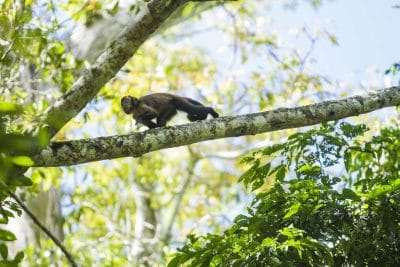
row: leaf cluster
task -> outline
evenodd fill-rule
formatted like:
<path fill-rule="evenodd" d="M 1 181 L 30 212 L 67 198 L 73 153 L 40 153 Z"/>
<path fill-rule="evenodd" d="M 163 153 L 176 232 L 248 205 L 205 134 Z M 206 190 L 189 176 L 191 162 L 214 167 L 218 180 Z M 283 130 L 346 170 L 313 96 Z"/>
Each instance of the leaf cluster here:
<path fill-rule="evenodd" d="M 243 159 L 243 163 L 249 164 L 250 168 L 240 177 L 240 181 L 258 193 L 246 212 L 236 217 L 232 226 L 221 234 L 209 234 L 205 236 L 189 236 L 187 242 L 173 257 L 168 266 L 177 266 L 188 262 L 192 266 L 341 266 L 345 265 L 370 266 L 393 266 L 400 261 L 399 235 L 400 201 L 398 190 L 400 185 L 398 155 L 400 148 L 399 143 L 400 130 L 396 128 L 381 129 L 380 134 L 365 142 L 358 141 L 367 129 L 364 125 L 351 125 L 347 123 L 324 124 L 320 128 L 294 134 L 285 142 L 262 149 Z M 267 187 L 268 180 L 273 180 L 273 186 Z"/>

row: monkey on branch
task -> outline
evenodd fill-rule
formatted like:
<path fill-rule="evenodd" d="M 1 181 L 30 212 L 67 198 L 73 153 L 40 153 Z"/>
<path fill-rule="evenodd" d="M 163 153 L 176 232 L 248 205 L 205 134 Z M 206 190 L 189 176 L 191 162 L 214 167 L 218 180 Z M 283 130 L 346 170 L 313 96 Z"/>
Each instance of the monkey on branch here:
<path fill-rule="evenodd" d="M 155 93 L 138 98 L 131 96 L 124 96 L 121 100 L 121 107 L 126 114 L 132 114 L 137 123 L 141 123 L 150 128 L 163 127 L 175 114 L 176 116 L 178 110 L 183 111 L 187 113 L 187 118 L 191 121 L 205 120 L 210 113 L 215 118 L 219 117 L 219 115 L 213 108 L 205 106 L 198 101 L 188 98 L 166 93 Z M 151 120 L 156 119 L 156 123 Z"/>

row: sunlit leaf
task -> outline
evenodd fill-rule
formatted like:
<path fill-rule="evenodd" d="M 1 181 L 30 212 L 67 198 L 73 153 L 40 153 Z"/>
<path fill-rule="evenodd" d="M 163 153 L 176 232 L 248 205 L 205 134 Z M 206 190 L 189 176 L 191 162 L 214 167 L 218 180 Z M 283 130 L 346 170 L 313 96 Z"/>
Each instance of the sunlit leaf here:
<path fill-rule="evenodd" d="M 296 215 L 299 210 L 301 206 L 301 203 L 298 202 L 294 204 L 289 208 L 289 210 L 285 215 L 283 218 L 285 220 L 289 219 L 295 215 Z"/>
<path fill-rule="evenodd" d="M 21 166 L 29 167 L 34 165 L 34 161 L 29 157 L 25 156 L 16 156 L 11 159 L 14 164 Z"/>

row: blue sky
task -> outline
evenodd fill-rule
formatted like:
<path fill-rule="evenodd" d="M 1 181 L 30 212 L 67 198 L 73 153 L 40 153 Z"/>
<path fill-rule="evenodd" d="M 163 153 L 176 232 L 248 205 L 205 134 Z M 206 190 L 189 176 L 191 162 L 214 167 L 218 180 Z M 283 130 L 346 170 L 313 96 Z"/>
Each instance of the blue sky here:
<path fill-rule="evenodd" d="M 370 67 L 376 67 L 382 71 L 386 69 L 395 61 L 400 59 L 400 35 L 398 31 L 400 23 L 400 8 L 393 8 L 394 3 L 400 4 L 400 1 L 378 0 L 335 0 L 333 1 L 326 1 L 321 7 L 316 10 L 305 4 L 300 5 L 296 11 L 292 12 L 285 11 L 284 19 L 278 23 L 283 27 L 292 27 L 297 24 L 318 25 L 326 26 L 326 28 L 338 38 L 339 43 L 339 47 L 333 47 L 326 43 L 319 43 L 313 56 L 317 58 L 322 71 L 339 79 L 349 72 L 361 72 Z M 281 10 L 275 10 L 274 20 L 276 20 L 282 15 Z"/>
<path fill-rule="evenodd" d="M 289 30 L 297 27 L 306 26 L 312 30 L 315 27 L 322 27 L 338 38 L 339 46 L 334 46 L 326 41 L 319 41 L 312 55 L 317 61 L 316 67 L 319 73 L 323 73 L 334 79 L 343 80 L 352 75 L 360 79 L 364 78 L 368 75 L 365 71 L 374 67 L 383 73 L 393 63 L 400 60 L 400 35 L 397 30 L 400 23 L 400 8 L 392 8 L 396 4 L 400 4 L 400 0 L 396 1 L 392 0 L 326 0 L 320 8 L 314 9 L 303 0 L 294 12 L 281 7 L 275 0 L 272 10 L 267 12 L 266 16 L 271 17 L 278 32 L 284 39 Z M 217 48 L 228 45 L 218 31 L 195 35 L 191 41 L 209 50 L 212 56 L 222 65 L 229 65 L 227 57 L 232 57 L 232 52 L 227 51 L 222 55 L 216 54 Z M 294 43 L 293 47 L 308 49 L 308 43 L 305 48 L 303 43 Z M 207 13 L 203 19 L 210 19 Z M 225 23 L 232 23 L 230 20 Z"/>

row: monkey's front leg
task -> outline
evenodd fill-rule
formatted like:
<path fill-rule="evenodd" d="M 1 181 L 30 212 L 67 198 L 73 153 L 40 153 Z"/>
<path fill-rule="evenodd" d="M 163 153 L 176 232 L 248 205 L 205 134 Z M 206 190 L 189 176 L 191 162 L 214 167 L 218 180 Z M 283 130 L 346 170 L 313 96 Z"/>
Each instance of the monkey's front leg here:
<path fill-rule="evenodd" d="M 159 127 L 157 124 L 150 120 L 143 120 L 139 123 L 141 123 L 151 129 Z"/>
<path fill-rule="evenodd" d="M 158 114 L 154 112 L 150 111 L 146 111 L 142 114 L 136 119 L 137 123 L 140 123 L 146 126 L 151 129 L 154 128 L 158 127 L 158 125 L 156 123 L 152 122 L 152 119 L 156 118 Z"/>

